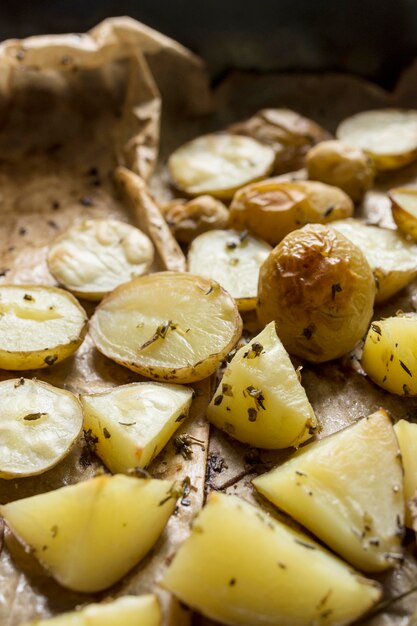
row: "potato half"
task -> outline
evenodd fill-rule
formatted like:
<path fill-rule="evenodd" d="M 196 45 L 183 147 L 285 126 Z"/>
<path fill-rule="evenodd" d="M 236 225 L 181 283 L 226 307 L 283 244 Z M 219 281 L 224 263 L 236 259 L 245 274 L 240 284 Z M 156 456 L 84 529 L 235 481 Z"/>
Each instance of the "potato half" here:
<path fill-rule="evenodd" d="M 82 342 L 87 328 L 87 317 L 84 310 L 72 295 L 61 289 L 43 286 L 27 285 L 0 285 L 0 368 L 12 370 L 27 370 L 47 367 L 59 362 L 73 354 Z"/>
<path fill-rule="evenodd" d="M 216 281 L 234 297 L 240 311 L 256 309 L 257 290 L 260 267 L 271 251 L 271 246 L 264 242 L 249 235 L 247 231 L 240 232 L 231 230 L 214 230 L 201 235 L 192 242 L 188 255 L 188 266 L 191 273 L 208 277 Z"/>
<path fill-rule="evenodd" d="M 2 408 L 0 415 L 0 478 L 13 478 L 40 474 L 57 464 L 68 453 L 81 431 L 83 420 L 81 405 L 75 396 L 68 391 L 57 388 L 45 382 L 20 378 L 0 382 L 0 404 Z"/>
<path fill-rule="evenodd" d="M 175 431 L 187 417 L 194 390 L 178 385 L 142 382 L 117 387 L 101 393 L 82 396 L 81 400 L 85 416 L 83 429 L 90 430 L 97 439 L 95 452 L 112 472 L 125 472 L 136 467 L 146 467 L 163 448 Z"/>
<path fill-rule="evenodd" d="M 365 341 L 361 363 L 363 368 L 370 378 L 383 389 L 402 396 L 417 396 L 417 313 L 407 313 L 375 321 L 371 325 Z"/>
<path fill-rule="evenodd" d="M 401 542 L 404 518 L 404 504 L 402 470 L 398 444 L 391 421 L 385 411 L 381 410 L 355 424 L 324 439 L 309 444 L 298 451 L 282 465 L 254 479 L 253 484 L 267 498 L 306 527 L 352 565 L 365 572 L 377 572 L 401 563 L 402 555 Z"/>
<path fill-rule="evenodd" d="M 404 474 L 404 496 L 406 508 L 405 515 L 405 524 L 407 528 L 413 528 L 413 521 L 411 516 L 409 503 L 410 499 L 414 497 L 417 491 L 417 424 L 408 422 L 407 420 L 401 419 L 394 425 L 394 430 L 397 437 L 402 459 Z"/>
<path fill-rule="evenodd" d="M 233 626 L 308 626 L 338 626 L 350 624 L 377 602 L 381 595 L 379 584 L 362 577 L 345 564 L 306 536 L 280 523 L 260 509 L 235 496 L 212 492 L 206 505 L 193 524 L 191 534 L 178 550 L 162 581 L 162 586 L 188 605 L 215 620 Z"/>
<path fill-rule="evenodd" d="M 12 502 L 0 507 L 0 513 L 15 536 L 32 551 L 39 561 L 62 586 L 81 592 L 95 592 L 108 588 L 122 577 L 148 553 L 162 532 L 175 507 L 177 496 L 173 490 L 173 484 L 168 481 L 153 479 L 141 479 L 119 475 L 113 476 L 103 475 L 80 483 Z"/>
<path fill-rule="evenodd" d="M 346 119 L 339 125 L 336 132 L 337 138 L 342 141 L 362 149 L 372 158 L 377 169 L 382 171 L 400 168 L 415 160 L 417 156 L 417 111 L 401 109 L 382 109 L 360 112 Z"/>
<path fill-rule="evenodd" d="M 218 283 L 213 280 L 187 273 L 161 272 L 136 279 L 118 288 L 105 298 L 96 311 L 91 321 L 91 333 L 97 348 L 104 354 L 115 361 L 151 379 L 187 383 L 203 379 L 213 373 L 220 362 L 233 347 L 241 335 L 242 323 L 235 301 Z"/>
<path fill-rule="evenodd" d="M 337 358 L 349 352 L 364 335 L 371 320 L 376 289 L 373 273 L 360 249 L 336 230 L 322 225 L 309 225 L 288 235 L 271 253 L 261 268 L 259 281 L 258 318 L 263 325 L 273 320 L 276 322 L 277 334 L 289 353 L 314 362 L 321 362 Z"/>
<path fill-rule="evenodd" d="M 274 449 L 296 446 L 311 437 L 317 424 L 316 417 L 289 357 L 276 334 L 275 325 L 272 321 L 264 330 L 247 345 L 239 349 L 227 367 L 220 383 L 208 408 L 207 417 L 211 423 L 224 430 L 237 439 L 256 447 Z"/>
<path fill-rule="evenodd" d="M 154 248 L 150 239 L 138 229 L 126 223 L 111 219 L 88 219 L 71 227 L 54 240 L 49 249 L 47 260 L 50 271 L 58 282 L 76 295 L 91 300 L 99 300 L 117 286 L 147 272 L 152 264 L 154 256 Z"/>
<path fill-rule="evenodd" d="M 114 626 L 118 625 L 123 626 L 160 626 L 162 618 L 160 607 L 156 596 L 151 594 L 136 596 L 124 596 L 117 599 L 99 604 L 89 604 L 75 611 L 47 619 L 35 620 L 23 625 L 26 626 Z"/>
<path fill-rule="evenodd" d="M 414 187 L 394 188 L 388 193 L 391 203 L 392 216 L 400 231 L 404 234 L 409 236 L 415 241 L 417 241 L 417 189 Z"/>
<path fill-rule="evenodd" d="M 350 198 L 340 189 L 315 181 L 305 181 L 289 182 L 276 179 L 268 179 L 247 186 L 237 192 L 234 197 L 230 207 L 230 213 L 229 226 L 239 230 L 248 229 L 255 235 L 263 239 L 272 245 L 276 245 L 289 233 L 309 223 L 328 223 L 334 220 L 350 217 L 353 213 L 354 206 Z"/>
<path fill-rule="evenodd" d="M 210 194 L 222 198 L 231 198 L 236 189 L 253 181 L 267 176 L 271 171 L 274 163 L 275 153 L 271 148 L 251 138 L 227 133 L 218 133 L 199 137 L 185 144 L 176 150 L 169 158 L 168 167 L 172 179 L 176 187 L 190 195 Z"/>
<path fill-rule="evenodd" d="M 417 246 L 407 240 L 397 231 L 365 224 L 355 219 L 349 219 L 334 222 L 330 225 L 348 238 L 363 252 L 374 274 L 377 288 L 375 302 L 383 302 L 405 287 L 417 276 Z"/>

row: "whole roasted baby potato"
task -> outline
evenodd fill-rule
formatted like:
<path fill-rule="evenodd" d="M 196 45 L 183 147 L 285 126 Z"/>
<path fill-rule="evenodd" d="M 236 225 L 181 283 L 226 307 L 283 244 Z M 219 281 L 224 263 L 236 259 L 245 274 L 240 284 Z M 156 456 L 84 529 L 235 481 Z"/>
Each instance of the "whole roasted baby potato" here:
<path fill-rule="evenodd" d="M 272 245 L 278 244 L 288 233 L 309 223 L 318 223 L 325 224 L 337 219 L 341 219 L 352 216 L 354 207 L 352 201 L 341 189 L 314 181 L 307 181 L 287 182 L 272 178 L 245 186 L 236 193 L 230 207 L 230 213 L 229 226 L 238 230 L 248 229 L 255 235 L 263 239 Z"/>
<path fill-rule="evenodd" d="M 226 206 L 220 201 L 209 195 L 203 195 L 195 198 L 189 201 L 182 199 L 176 199 L 162 207 L 164 217 L 176 239 L 182 243 L 189 244 L 197 236 L 207 231 L 226 228 L 229 215 Z"/>
<path fill-rule="evenodd" d="M 372 185 L 374 177 L 374 171 L 371 160 L 360 148 L 346 144 L 340 141 L 333 140 L 322 142 L 314 147 L 308 152 L 306 161 L 308 174 L 308 178 L 339 187 L 349 195 L 354 202 L 359 202 L 367 191 Z"/>
<path fill-rule="evenodd" d="M 363 253 L 345 237 L 333 229 L 320 225 L 309 225 L 289 234 L 270 254 L 261 268 L 258 291 L 258 318 L 263 325 L 275 319 L 277 333 L 288 352 L 313 362 L 322 362 L 337 358 L 349 352 L 365 333 L 371 320 L 376 289 L 373 274 Z"/>

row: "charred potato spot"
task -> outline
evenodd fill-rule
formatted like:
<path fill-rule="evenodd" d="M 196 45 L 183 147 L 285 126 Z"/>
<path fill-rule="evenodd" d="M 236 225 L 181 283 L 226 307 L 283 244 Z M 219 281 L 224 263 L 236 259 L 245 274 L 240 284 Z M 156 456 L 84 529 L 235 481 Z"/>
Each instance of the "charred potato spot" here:
<path fill-rule="evenodd" d="M 162 207 L 164 217 L 177 240 L 182 243 L 189 244 L 194 238 L 203 233 L 212 230 L 226 228 L 229 215 L 227 208 L 222 202 L 208 195 L 203 195 L 188 201 L 180 199 L 175 200 Z"/>

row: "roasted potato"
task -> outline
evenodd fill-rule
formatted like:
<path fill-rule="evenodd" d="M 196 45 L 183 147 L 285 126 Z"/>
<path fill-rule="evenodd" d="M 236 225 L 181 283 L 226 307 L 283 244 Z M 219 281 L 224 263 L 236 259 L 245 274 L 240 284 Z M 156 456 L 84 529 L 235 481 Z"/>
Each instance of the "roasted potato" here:
<path fill-rule="evenodd" d="M 220 200 L 208 195 L 203 195 L 190 200 L 178 199 L 174 200 L 162 207 L 162 212 L 176 239 L 181 243 L 188 244 L 196 237 L 208 231 L 226 228 L 229 217 L 229 213 L 226 207 Z"/>
<path fill-rule="evenodd" d="M 411 498 L 415 496 L 417 489 L 417 424 L 411 423 L 404 419 L 400 419 L 394 426 L 394 430 L 397 437 L 401 455 L 404 474 L 403 480 L 404 488 L 405 510 L 405 526 L 408 528 L 413 528 L 413 521 L 411 516 L 409 503 Z"/>
<path fill-rule="evenodd" d="M 309 150 L 306 159 L 308 178 L 338 187 L 350 196 L 354 202 L 359 202 L 363 197 L 365 193 L 372 185 L 374 178 L 374 170 L 371 159 L 359 148 L 336 140 L 322 142 Z"/>
<path fill-rule="evenodd" d="M 391 203 L 392 216 L 399 229 L 404 235 L 409 236 L 415 241 L 417 241 L 417 189 L 414 187 L 394 188 L 388 193 Z"/>
<path fill-rule="evenodd" d="M 360 250 L 345 237 L 332 228 L 321 225 L 309 225 L 291 233 L 274 249 L 261 267 L 258 292 L 258 317 L 263 326 L 274 319 L 279 337 L 289 353 L 314 362 L 322 362 L 337 358 L 349 352 L 366 332 L 372 317 L 376 289 L 373 274 L 365 257 Z"/>
<path fill-rule="evenodd" d="M 0 285 L 0 368 L 12 370 L 25 370 L 49 367 L 72 355 L 83 341 L 87 327 L 87 317 L 84 310 L 72 295 L 61 289 L 35 285 Z"/>
<path fill-rule="evenodd" d="M 230 207 L 230 213 L 229 226 L 238 230 L 249 229 L 254 235 L 263 239 L 272 245 L 278 244 L 288 233 L 309 223 L 328 223 L 334 220 L 350 217 L 353 213 L 353 204 L 350 198 L 340 189 L 314 181 L 305 181 L 289 182 L 273 179 L 269 179 L 243 187 L 236 193 Z"/>
<path fill-rule="evenodd" d="M 168 169 L 173 182 L 176 187 L 187 194 L 193 196 L 208 194 L 221 198 L 231 198 L 237 189 L 253 181 L 267 176 L 272 170 L 275 157 L 274 151 L 269 147 L 251 138 L 227 133 L 218 133 L 199 137 L 185 144 L 176 150 L 170 157 L 168 161 Z"/>

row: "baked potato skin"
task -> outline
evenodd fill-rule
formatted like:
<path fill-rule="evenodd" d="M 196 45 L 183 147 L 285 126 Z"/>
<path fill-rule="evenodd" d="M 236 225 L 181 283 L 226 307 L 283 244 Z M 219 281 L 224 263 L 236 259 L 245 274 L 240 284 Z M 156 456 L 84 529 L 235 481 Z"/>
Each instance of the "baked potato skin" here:
<path fill-rule="evenodd" d="M 393 218 L 399 230 L 406 236 L 411 237 L 412 240 L 417 241 L 417 189 L 414 187 L 406 187 L 389 190 L 388 195 L 391 201 L 391 209 Z"/>
<path fill-rule="evenodd" d="M 226 228 L 229 215 L 227 208 L 220 200 L 208 195 L 202 195 L 188 201 L 183 199 L 176 199 L 162 207 L 162 211 L 165 219 L 170 227 L 173 234 L 180 243 L 187 244 L 191 243 L 193 239 L 205 232 L 213 230 Z"/>
<path fill-rule="evenodd" d="M 366 332 L 372 317 L 376 288 L 372 271 L 362 252 L 340 233 L 323 225 L 308 225 L 290 234 L 274 249 L 261 267 L 258 288 L 258 317 L 261 324 L 265 325 L 270 321 L 275 320 L 278 335 L 289 353 L 314 362 L 323 362 L 337 358 L 349 352 Z"/>

